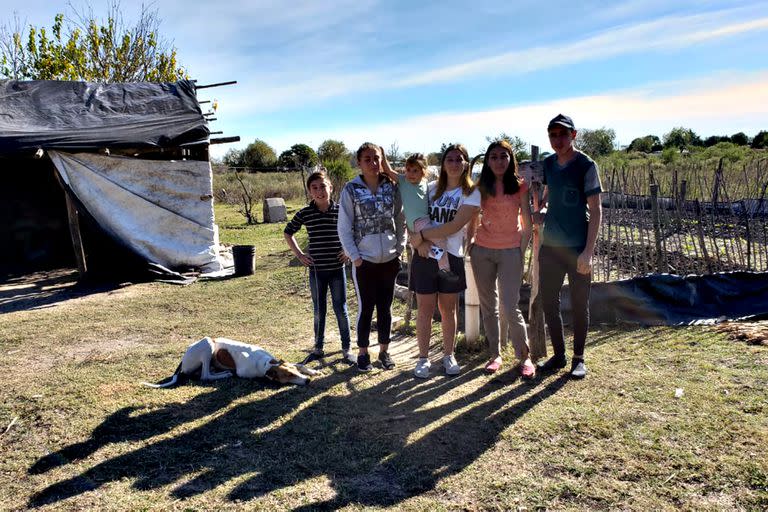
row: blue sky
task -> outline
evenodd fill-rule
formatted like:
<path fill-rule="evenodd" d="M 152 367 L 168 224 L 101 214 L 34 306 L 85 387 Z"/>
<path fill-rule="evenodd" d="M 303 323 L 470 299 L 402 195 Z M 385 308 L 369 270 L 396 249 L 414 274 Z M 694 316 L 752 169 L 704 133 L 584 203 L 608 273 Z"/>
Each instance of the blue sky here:
<path fill-rule="evenodd" d="M 351 149 L 368 140 L 387 146 L 395 142 L 402 151 L 436 152 L 443 142 L 463 142 L 473 154 L 485 148 L 485 137 L 505 132 L 547 149 L 546 122 L 559 112 L 571 115 L 579 128 L 613 127 L 621 144 L 647 134 L 663 135 L 675 126 L 690 127 L 703 136 L 744 132 L 751 136 L 768 126 L 768 1 L 628 1 L 608 7 L 601 1 L 429 2 L 361 0 L 230 1 L 166 0 L 155 5 L 162 20 L 161 31 L 177 47 L 180 61 L 201 84 L 237 79 L 239 85 L 200 91 L 199 98 L 220 100 L 214 129 L 243 138 L 240 144 L 214 146 L 212 153 L 219 157 L 230 147 L 242 147 L 257 138 L 264 139 L 279 153 L 297 142 L 316 147 L 325 139 L 340 139 Z M 38 0 L 0 0 L 6 19 L 15 11 L 29 23 L 49 26 L 58 7 Z M 124 1 L 121 8 L 128 19 L 136 15 L 138 7 Z M 92 0 L 95 13 L 105 12 L 101 0 Z"/>

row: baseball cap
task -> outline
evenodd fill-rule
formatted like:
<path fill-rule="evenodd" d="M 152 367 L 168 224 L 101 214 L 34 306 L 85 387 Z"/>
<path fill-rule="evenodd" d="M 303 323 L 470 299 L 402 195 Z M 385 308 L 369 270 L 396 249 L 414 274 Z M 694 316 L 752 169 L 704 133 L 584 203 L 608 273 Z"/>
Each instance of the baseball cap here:
<path fill-rule="evenodd" d="M 575 126 L 572 119 L 568 116 L 562 114 L 558 114 L 557 116 L 550 121 L 548 125 L 548 129 L 552 128 L 555 125 L 559 125 L 564 127 L 570 130 L 575 130 Z"/>

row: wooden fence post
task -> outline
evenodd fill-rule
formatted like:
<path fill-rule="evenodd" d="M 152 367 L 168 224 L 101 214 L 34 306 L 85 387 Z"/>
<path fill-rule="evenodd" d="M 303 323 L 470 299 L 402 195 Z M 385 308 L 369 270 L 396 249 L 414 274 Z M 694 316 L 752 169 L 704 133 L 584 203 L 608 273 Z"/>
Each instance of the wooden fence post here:
<path fill-rule="evenodd" d="M 695 199 L 694 205 L 696 217 L 698 239 L 702 251 L 702 255 L 705 261 L 708 274 L 713 273 L 712 263 L 708 254 L 704 235 L 703 224 L 703 217 L 699 200 Z"/>
<path fill-rule="evenodd" d="M 533 361 L 547 356 L 542 300 L 539 291 L 539 278 L 540 274 L 539 261 L 539 254 L 541 243 L 541 230 L 543 225 L 534 223 L 533 228 L 532 258 L 531 267 L 531 294 L 529 304 L 529 336 L 530 356 Z M 532 204 L 532 211 L 538 213 L 542 206 L 542 198 L 543 188 L 539 178 L 532 179 L 529 188 L 529 193 Z M 531 146 L 532 166 L 541 165 L 533 162 L 538 162 L 539 150 L 538 146 Z"/>
<path fill-rule="evenodd" d="M 658 185 L 654 183 L 650 185 L 651 201 L 651 208 L 655 242 L 656 254 L 655 262 L 656 272 L 661 273 L 668 271 L 664 263 L 662 247 L 662 238 L 660 216 L 658 200 Z"/>

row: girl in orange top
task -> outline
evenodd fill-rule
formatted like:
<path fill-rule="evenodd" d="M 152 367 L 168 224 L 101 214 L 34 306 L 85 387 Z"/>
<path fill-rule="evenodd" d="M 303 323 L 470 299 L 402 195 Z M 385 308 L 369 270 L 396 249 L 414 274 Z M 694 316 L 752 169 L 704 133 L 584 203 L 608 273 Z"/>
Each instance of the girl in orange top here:
<path fill-rule="evenodd" d="M 471 263 L 478 291 L 485 334 L 489 346 L 490 358 L 485 370 L 492 374 L 502 366 L 499 319 L 499 304 L 504 308 L 504 314 L 512 329 L 512 338 L 522 377 L 529 379 L 535 377 L 535 367 L 530 360 L 526 326 L 518 305 L 523 271 L 523 253 L 530 240 L 532 224 L 526 183 L 519 177 L 517 163 L 511 145 L 504 140 L 491 143 L 486 152 L 478 186 L 481 193 L 481 214 L 474 241 L 470 249 Z"/>

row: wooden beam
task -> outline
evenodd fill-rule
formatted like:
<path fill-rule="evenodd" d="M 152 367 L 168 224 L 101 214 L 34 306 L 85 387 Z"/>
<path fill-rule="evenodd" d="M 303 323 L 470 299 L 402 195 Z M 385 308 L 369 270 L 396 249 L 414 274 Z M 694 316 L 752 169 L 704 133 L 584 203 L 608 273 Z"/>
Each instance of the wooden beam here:
<path fill-rule="evenodd" d="M 228 81 L 226 82 L 216 83 L 212 84 L 200 85 L 196 85 L 196 89 L 200 89 L 217 87 L 221 86 L 237 84 L 237 81 Z"/>
<path fill-rule="evenodd" d="M 529 303 L 529 336 L 530 356 L 533 361 L 547 357 L 542 299 L 540 295 L 540 279 L 539 256 L 541 244 L 541 233 L 543 225 L 534 223 L 533 228 L 531 268 L 530 276 L 531 282 L 531 293 Z M 543 206 L 542 201 L 543 185 L 537 181 L 533 181 L 529 189 L 529 195 L 533 212 L 538 213 Z M 531 146 L 532 162 L 537 162 L 539 157 L 539 146 Z M 526 248 L 522 248 L 524 253 Z"/>
<path fill-rule="evenodd" d="M 81 277 L 86 275 L 87 268 L 79 222 L 78 213 L 76 206 L 70 195 L 69 191 L 65 189 L 65 196 L 69 227 L 71 237 L 78 270 Z"/>
<path fill-rule="evenodd" d="M 237 136 L 233 136 L 235 137 L 229 137 L 210 139 L 209 144 L 221 144 L 226 143 L 239 142 L 241 137 Z"/>

